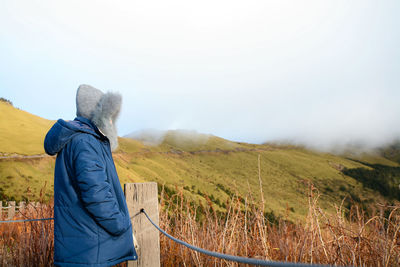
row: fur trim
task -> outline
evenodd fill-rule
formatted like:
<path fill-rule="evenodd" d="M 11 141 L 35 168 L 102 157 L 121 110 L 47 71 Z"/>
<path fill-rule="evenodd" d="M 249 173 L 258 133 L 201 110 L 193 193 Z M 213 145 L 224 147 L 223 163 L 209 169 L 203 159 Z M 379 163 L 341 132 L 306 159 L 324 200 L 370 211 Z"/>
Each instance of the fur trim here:
<path fill-rule="evenodd" d="M 92 114 L 92 120 L 95 125 L 107 136 L 110 141 L 111 150 L 114 151 L 118 146 L 118 136 L 116 127 L 115 123 L 120 111 L 121 106 L 122 102 L 122 96 L 118 93 L 110 93 L 110 92 L 103 95 Z"/>
<path fill-rule="evenodd" d="M 81 116 L 90 119 L 110 141 L 111 150 L 114 151 L 118 146 L 118 136 L 116 126 L 115 124 L 119 114 L 122 102 L 122 96 L 118 93 L 113 93 L 109 92 L 105 94 L 99 90 L 89 85 L 82 85 L 78 88 L 77 97 L 77 116 Z"/>

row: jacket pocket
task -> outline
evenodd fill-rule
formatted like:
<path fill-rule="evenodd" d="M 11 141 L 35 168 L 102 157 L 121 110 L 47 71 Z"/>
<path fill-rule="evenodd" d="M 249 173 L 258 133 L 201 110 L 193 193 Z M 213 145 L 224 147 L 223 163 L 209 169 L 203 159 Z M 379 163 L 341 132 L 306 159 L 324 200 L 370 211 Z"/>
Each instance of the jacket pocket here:
<path fill-rule="evenodd" d="M 99 227 L 94 220 L 81 206 L 78 205 L 73 207 L 55 206 L 54 209 L 54 213 L 55 221 L 54 230 L 59 232 L 63 237 L 97 238 L 98 234 L 97 228 Z"/>

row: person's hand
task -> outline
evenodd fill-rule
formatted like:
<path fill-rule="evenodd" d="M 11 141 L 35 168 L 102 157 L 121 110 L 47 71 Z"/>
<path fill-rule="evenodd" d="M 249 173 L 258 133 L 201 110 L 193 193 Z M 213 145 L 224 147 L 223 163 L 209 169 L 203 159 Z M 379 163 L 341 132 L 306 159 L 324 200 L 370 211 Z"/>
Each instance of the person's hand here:
<path fill-rule="evenodd" d="M 137 241 L 133 232 L 132 231 L 133 240 L 135 249 L 138 250 L 139 249 L 139 245 Z"/>

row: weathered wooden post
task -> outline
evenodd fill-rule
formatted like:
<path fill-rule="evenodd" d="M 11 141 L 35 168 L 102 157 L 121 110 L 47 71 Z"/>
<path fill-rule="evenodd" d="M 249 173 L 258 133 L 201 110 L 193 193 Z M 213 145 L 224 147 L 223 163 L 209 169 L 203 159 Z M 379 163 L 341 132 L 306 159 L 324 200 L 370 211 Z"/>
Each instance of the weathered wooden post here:
<path fill-rule="evenodd" d="M 137 251 L 138 257 L 137 261 L 128 261 L 128 267 L 156 267 L 160 266 L 160 249 L 159 232 L 147 219 L 144 214 L 140 214 L 140 210 L 143 208 L 152 220 L 158 225 L 159 223 L 158 198 L 158 194 L 157 183 L 153 182 L 149 183 L 131 183 L 125 184 L 124 189 L 127 204 L 133 227 L 133 231 L 138 242 L 139 248 Z"/>
<path fill-rule="evenodd" d="M 11 220 L 15 215 L 15 208 L 16 202 L 14 201 L 9 201 L 8 204 L 8 220 Z"/>
<path fill-rule="evenodd" d="M 26 204 L 26 202 L 24 201 L 20 201 L 19 204 L 19 212 L 24 211 Z"/>

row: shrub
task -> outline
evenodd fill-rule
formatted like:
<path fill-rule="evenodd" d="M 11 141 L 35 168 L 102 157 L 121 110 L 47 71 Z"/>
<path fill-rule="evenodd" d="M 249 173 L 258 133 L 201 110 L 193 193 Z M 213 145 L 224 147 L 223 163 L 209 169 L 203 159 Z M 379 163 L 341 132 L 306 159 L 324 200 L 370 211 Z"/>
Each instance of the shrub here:
<path fill-rule="evenodd" d="M 0 102 L 4 102 L 9 104 L 13 106 L 13 103 L 9 100 L 2 97 L 0 97 Z"/>
<path fill-rule="evenodd" d="M 326 188 L 325 186 L 325 191 L 328 192 L 334 192 L 332 188 L 328 186 Z"/>

